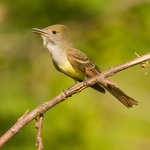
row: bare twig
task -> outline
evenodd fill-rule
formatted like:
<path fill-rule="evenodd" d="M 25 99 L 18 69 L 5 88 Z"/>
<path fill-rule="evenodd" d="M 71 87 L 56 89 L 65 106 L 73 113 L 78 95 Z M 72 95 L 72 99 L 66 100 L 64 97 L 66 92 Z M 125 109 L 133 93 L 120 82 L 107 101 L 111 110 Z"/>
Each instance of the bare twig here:
<path fill-rule="evenodd" d="M 150 60 L 150 53 L 144 55 L 126 63 L 110 69 L 106 71 L 105 71 L 98 75 L 85 81 L 84 81 L 73 86 L 64 92 L 63 92 L 59 94 L 55 97 L 49 101 L 45 102 L 37 107 L 32 111 L 29 113 L 28 113 L 20 119 L 5 133 L 0 137 L 0 147 L 1 147 L 11 138 L 22 128 L 34 119 L 41 114 L 43 114 L 53 107 L 57 104 L 63 101 L 69 97 L 75 94 L 80 92 L 84 89 L 96 83 L 96 82 L 100 82 L 102 85 L 106 85 L 108 81 L 108 80 L 104 79 L 107 78 L 115 74 L 116 73 L 133 66 L 139 64 L 148 60 Z"/>
<path fill-rule="evenodd" d="M 41 135 L 42 131 L 43 123 L 43 115 L 40 115 L 38 119 L 36 121 L 35 126 L 37 129 L 37 134 L 36 141 L 36 145 L 38 149 L 38 150 L 42 150 L 43 148 L 43 144 Z"/>
<path fill-rule="evenodd" d="M 141 68 L 145 71 L 145 75 L 149 74 L 148 73 L 146 70 L 149 64 L 149 62 L 147 61 L 141 63 Z M 140 56 L 136 51 L 135 54 L 137 57 L 141 57 Z"/>

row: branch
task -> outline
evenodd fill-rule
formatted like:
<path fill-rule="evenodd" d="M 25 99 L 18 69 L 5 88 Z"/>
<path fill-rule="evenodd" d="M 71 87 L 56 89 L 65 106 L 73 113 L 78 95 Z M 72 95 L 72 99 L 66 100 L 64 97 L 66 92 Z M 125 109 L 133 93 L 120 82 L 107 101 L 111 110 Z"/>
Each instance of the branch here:
<path fill-rule="evenodd" d="M 80 92 L 84 89 L 90 86 L 95 84 L 95 83 L 99 82 L 103 85 L 106 85 L 108 81 L 108 80 L 104 79 L 107 78 L 119 72 L 135 65 L 139 64 L 148 60 L 150 60 L 150 53 L 144 55 L 126 63 L 110 69 L 101 73 L 98 75 L 87 80 L 77 84 L 73 86 L 67 90 L 57 95 L 57 96 L 50 100 L 45 102 L 34 109 L 33 111 L 25 113 L 9 130 L 0 137 L 0 147 L 1 147 L 11 138 L 18 132 L 19 132 L 21 128 L 22 128 L 38 116 L 45 113 L 46 112 L 57 104 L 61 102 L 75 94 Z"/>
<path fill-rule="evenodd" d="M 43 148 L 43 144 L 41 135 L 43 124 L 43 115 L 40 115 L 38 119 L 35 124 L 35 128 L 36 127 L 38 131 L 37 132 L 36 143 L 36 147 L 37 145 L 38 150 L 42 150 Z"/>

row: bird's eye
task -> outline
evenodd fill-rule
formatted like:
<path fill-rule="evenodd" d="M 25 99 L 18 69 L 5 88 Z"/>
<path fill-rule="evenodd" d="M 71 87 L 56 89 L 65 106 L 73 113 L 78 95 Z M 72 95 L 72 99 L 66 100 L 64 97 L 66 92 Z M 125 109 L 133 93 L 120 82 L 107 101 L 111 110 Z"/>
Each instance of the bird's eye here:
<path fill-rule="evenodd" d="M 56 34 L 56 31 L 54 30 L 51 32 L 54 34 Z"/>

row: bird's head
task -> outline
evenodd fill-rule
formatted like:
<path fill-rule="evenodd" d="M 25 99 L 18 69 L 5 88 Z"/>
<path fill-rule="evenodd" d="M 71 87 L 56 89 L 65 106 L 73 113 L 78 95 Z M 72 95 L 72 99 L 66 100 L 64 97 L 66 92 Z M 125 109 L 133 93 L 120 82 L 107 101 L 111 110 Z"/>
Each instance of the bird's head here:
<path fill-rule="evenodd" d="M 65 44 L 69 43 L 68 36 L 68 30 L 66 26 L 62 25 L 52 25 L 50 26 L 49 26 L 45 28 L 42 29 L 38 28 L 33 28 L 33 32 L 40 35 L 43 39 L 43 42 L 45 46 L 49 45 L 47 44 L 61 46 Z"/>

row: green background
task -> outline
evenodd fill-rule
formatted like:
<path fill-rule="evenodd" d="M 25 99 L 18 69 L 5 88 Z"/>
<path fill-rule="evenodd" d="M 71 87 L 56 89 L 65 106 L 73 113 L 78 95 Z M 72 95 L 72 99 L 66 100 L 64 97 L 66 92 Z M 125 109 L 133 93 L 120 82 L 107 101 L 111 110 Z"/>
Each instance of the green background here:
<path fill-rule="evenodd" d="M 141 55 L 150 52 L 150 3 L 146 0 L 75 0 L 13 0 L 1 0 L 0 3 L 0 136 L 10 127 L 14 124 L 18 117 L 22 115 L 27 109 L 31 110 L 41 103 L 50 99 L 74 83 L 71 79 L 56 71 L 52 63 L 47 49 L 43 47 L 42 41 L 40 37 L 33 34 L 31 29 L 34 27 L 44 27 L 54 24 L 66 24 L 71 30 L 75 47 L 83 51 L 88 54 L 102 70 L 105 70 L 135 58 L 135 51 Z M 121 88 L 127 93 L 139 101 L 139 105 L 130 110 L 126 108 L 109 94 L 101 94 L 89 88 L 80 93 L 75 95 L 52 109 L 45 114 L 44 121 L 43 133 L 42 133 L 45 150 L 53 149 L 54 150 L 119 150 L 150 150 L 150 93 L 150 65 L 144 71 L 140 66 L 136 66 L 119 73 L 111 78 Z M 31 150 L 36 149 L 35 144 L 36 130 L 34 126 L 35 121 L 33 121 L 12 138 L 2 149 L 5 150 Z"/>

